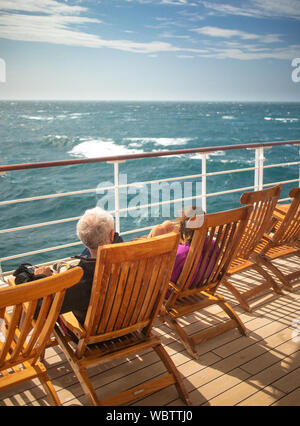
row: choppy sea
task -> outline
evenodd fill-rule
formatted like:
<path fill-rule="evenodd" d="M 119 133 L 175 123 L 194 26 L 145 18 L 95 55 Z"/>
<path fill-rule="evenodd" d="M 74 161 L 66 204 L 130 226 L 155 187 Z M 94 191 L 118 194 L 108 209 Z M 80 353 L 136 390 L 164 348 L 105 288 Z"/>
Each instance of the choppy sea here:
<path fill-rule="evenodd" d="M 0 144 L 2 165 L 95 157 L 178 149 L 300 139 L 300 103 L 166 102 L 110 102 L 0 101 Z M 101 187 L 113 182 L 113 165 L 105 163 L 8 172 L 0 177 L 0 201 Z M 5 205 L 0 205 L 0 230 L 71 217 L 78 217 L 88 208 L 104 202 L 103 195 L 107 195 L 107 209 L 110 202 L 108 193 L 99 191 L 95 193 Z M 129 183 L 201 173 L 201 154 L 127 161 L 119 165 L 123 183 Z M 70 243 L 76 241 L 75 221 L 61 224 L 4 234 L 0 234 L 0 258 L 28 251 Z M 254 150 L 221 151 L 207 155 L 207 173 L 254 166 Z M 207 192 L 216 192 L 253 185 L 253 171 L 208 177 Z M 152 225 L 166 219 L 166 208 L 121 217 L 121 231 Z M 3 262 L 3 271 L 13 269 L 22 262 L 38 263 L 80 253 L 80 246 Z M 266 150 L 266 164 L 271 164 L 299 160 L 299 146 L 283 146 Z M 224 210 L 238 206 L 241 192 L 207 198 L 207 212 Z M 265 183 L 299 178 L 299 166 L 266 169 L 264 173 Z M 138 188 L 127 191 L 128 203 L 137 203 Z M 283 185 L 282 197 L 286 197 L 289 191 L 297 183 Z M 170 208 L 170 217 L 176 215 L 175 206 Z M 193 186 L 193 194 L 200 188 Z M 149 190 L 149 202 L 153 201 Z"/>

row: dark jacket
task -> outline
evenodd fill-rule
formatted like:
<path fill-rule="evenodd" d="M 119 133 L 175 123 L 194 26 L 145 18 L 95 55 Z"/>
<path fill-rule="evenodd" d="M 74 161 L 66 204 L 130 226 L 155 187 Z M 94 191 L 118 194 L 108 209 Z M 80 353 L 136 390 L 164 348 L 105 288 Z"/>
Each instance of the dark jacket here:
<path fill-rule="evenodd" d="M 73 312 L 79 322 L 83 325 L 89 304 L 94 275 L 96 260 L 95 258 L 91 258 L 88 249 L 85 249 L 79 257 L 80 259 L 78 266 L 82 267 L 84 273 L 82 279 L 75 285 L 66 290 L 66 292 L 63 303 L 61 308 L 60 313 L 65 313 L 71 311 Z M 122 238 L 120 237 L 118 233 L 115 233 L 113 243 L 119 243 L 123 242 Z"/>

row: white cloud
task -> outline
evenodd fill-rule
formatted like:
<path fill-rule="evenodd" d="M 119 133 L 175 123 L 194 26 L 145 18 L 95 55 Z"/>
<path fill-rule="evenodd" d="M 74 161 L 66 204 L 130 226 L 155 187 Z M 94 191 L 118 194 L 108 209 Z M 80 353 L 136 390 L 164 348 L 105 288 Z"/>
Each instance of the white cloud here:
<path fill-rule="evenodd" d="M 219 27 L 206 26 L 198 28 L 191 29 L 191 31 L 212 37 L 225 38 L 239 38 L 243 40 L 260 40 L 266 43 L 276 43 L 281 41 L 281 35 L 277 34 L 272 34 L 262 35 L 250 33 L 238 30 L 230 29 L 219 28 Z"/>
<path fill-rule="evenodd" d="M 245 16 L 257 18 L 287 18 L 300 20 L 300 0 L 249 0 L 248 2 L 242 1 L 239 6 L 234 6 L 224 3 L 219 3 L 207 1 L 201 1 L 202 4 L 208 9 L 215 11 L 215 13 L 241 16 Z"/>
<path fill-rule="evenodd" d="M 24 1 L 20 0 L 1 0 L 0 6 L 0 10 L 5 11 L 18 11 L 35 13 L 39 12 L 45 14 L 75 14 L 83 12 L 87 10 L 86 8 L 79 6 L 72 6 L 65 3 L 61 3 L 55 0 L 28 0 Z"/>
<path fill-rule="evenodd" d="M 75 15 L 87 9 L 77 6 L 69 6 L 64 3 L 60 3 L 54 0 L 36 0 L 20 1 L 2 0 L 0 6 L 0 10 L 4 11 L 0 17 L 0 38 L 23 41 L 36 42 L 42 42 L 65 45 L 78 46 L 83 46 L 93 48 L 109 48 L 138 53 L 150 53 L 163 52 L 178 51 L 182 50 L 168 43 L 159 41 L 143 42 L 145 43 L 128 40 L 105 40 L 97 35 L 78 30 L 79 26 L 93 23 L 102 24 L 98 19 Z M 19 13 L 11 13 L 16 10 Z M 23 14 L 19 12 L 27 12 Z M 28 12 L 35 13 L 34 15 Z"/>
<path fill-rule="evenodd" d="M 75 6 L 69 6 L 64 3 L 59 3 L 54 0 L 29 0 L 27 3 L 20 0 L 13 1 L 9 0 L 4 0 L 0 5 L 0 9 L 5 10 L 0 17 L 0 38 L 22 41 L 33 42 L 40 42 L 73 46 L 82 46 L 92 48 L 107 48 L 136 53 L 153 54 L 160 52 L 185 52 L 202 53 L 204 50 L 179 47 L 174 46 L 170 43 L 162 41 L 157 41 L 143 42 L 128 40 L 106 40 L 95 34 L 88 33 L 80 30 L 80 26 L 90 24 L 99 24 L 103 23 L 99 19 L 82 16 L 78 13 L 86 9 Z M 19 13 L 11 12 L 12 8 Z M 74 12 L 72 15 L 65 13 Z M 29 12 L 36 13 L 31 15 Z"/>
<path fill-rule="evenodd" d="M 260 37 L 258 35 L 249 33 L 242 31 L 227 29 L 220 28 L 218 27 L 207 26 L 190 30 L 199 34 L 207 35 L 213 37 L 229 38 L 236 37 L 247 40 L 250 39 L 256 39 Z"/>
<path fill-rule="evenodd" d="M 198 56 L 201 57 L 219 59 L 253 60 L 275 59 L 278 60 L 290 60 L 296 56 L 300 49 L 300 45 L 294 45 L 287 48 L 280 48 L 268 49 L 253 45 L 242 46 L 237 44 L 236 45 L 232 44 L 232 46 L 227 45 L 227 47 L 219 48 L 210 48 L 208 53 L 204 53 Z"/>

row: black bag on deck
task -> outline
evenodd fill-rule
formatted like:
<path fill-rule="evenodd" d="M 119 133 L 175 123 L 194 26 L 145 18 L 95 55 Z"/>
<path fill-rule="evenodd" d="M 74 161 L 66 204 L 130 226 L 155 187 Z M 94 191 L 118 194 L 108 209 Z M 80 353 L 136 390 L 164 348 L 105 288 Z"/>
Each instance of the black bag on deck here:
<path fill-rule="evenodd" d="M 34 266 L 29 263 L 23 263 L 14 271 L 13 275 L 15 278 L 15 284 L 20 284 L 40 279 L 45 277 L 47 276 L 42 274 L 38 275 L 34 275 Z"/>

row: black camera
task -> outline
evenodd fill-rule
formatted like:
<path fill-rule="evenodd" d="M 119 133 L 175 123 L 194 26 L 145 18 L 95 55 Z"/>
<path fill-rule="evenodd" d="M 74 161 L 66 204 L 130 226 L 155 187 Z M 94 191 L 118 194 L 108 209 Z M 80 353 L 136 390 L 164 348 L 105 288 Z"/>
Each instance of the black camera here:
<path fill-rule="evenodd" d="M 23 263 L 14 271 L 13 275 L 15 278 L 15 284 L 20 284 L 36 280 L 43 278 L 47 277 L 46 276 L 42 274 L 38 275 L 34 275 L 34 266 L 29 263 Z"/>

